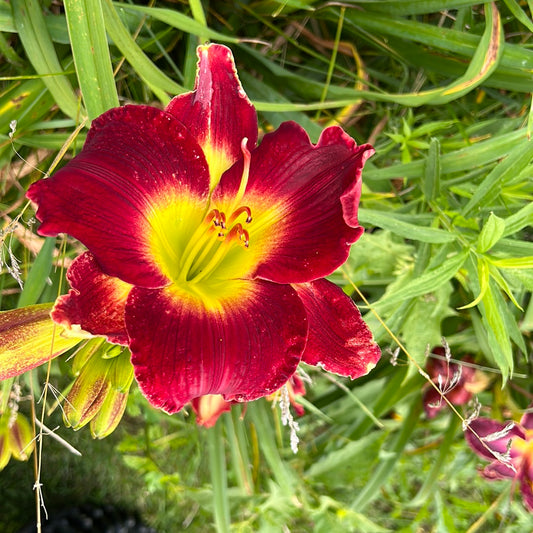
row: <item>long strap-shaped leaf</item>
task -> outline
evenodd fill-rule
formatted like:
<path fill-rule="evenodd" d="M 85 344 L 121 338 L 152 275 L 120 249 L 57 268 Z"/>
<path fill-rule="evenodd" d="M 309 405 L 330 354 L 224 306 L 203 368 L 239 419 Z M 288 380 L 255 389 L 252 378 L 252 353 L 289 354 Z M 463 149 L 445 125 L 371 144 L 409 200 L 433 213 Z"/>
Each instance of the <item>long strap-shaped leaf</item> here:
<path fill-rule="evenodd" d="M 253 102 L 259 111 L 310 110 L 345 106 L 352 104 L 354 99 L 363 98 L 374 101 L 393 102 L 408 106 L 417 106 L 427 104 L 443 104 L 454 100 L 466 94 L 484 82 L 495 70 L 500 60 L 504 44 L 502 25 L 500 15 L 494 3 L 486 3 L 485 7 L 486 23 L 484 32 L 478 43 L 466 72 L 449 85 L 415 93 L 397 94 L 352 90 L 335 86 L 331 86 L 328 95 L 336 101 L 328 100 L 322 103 L 302 104 L 284 104 L 265 102 Z M 273 75 L 283 79 L 288 85 L 296 87 L 301 86 L 304 80 L 300 76 L 290 73 L 271 62 L 267 64 L 260 55 L 247 50 L 249 54 L 253 55 Z M 306 90 L 310 91 L 314 88 L 318 98 L 322 90 L 320 85 L 306 79 Z M 367 14 L 367 18 L 374 15 Z"/>
<path fill-rule="evenodd" d="M 126 59 L 144 81 L 165 105 L 170 99 L 166 93 L 170 93 L 173 96 L 181 93 L 186 90 L 166 75 L 147 57 L 139 46 L 134 40 L 120 18 L 111 0 L 103 0 L 102 5 L 105 21 L 106 29 L 113 42 L 119 49 Z"/>
<path fill-rule="evenodd" d="M 63 69 L 58 58 L 47 28 L 40 4 L 37 0 L 12 0 L 11 4 L 14 24 L 25 50 L 27 56 L 38 74 L 43 76 L 42 79 L 59 107 L 65 114 L 74 119 L 78 119 L 80 112 L 77 98 L 69 81 L 63 73 Z"/>
<path fill-rule="evenodd" d="M 114 79 L 113 72 L 105 30 L 104 19 L 100 0 L 65 0 L 64 3 L 70 40 L 79 83 L 89 119 L 92 120 L 109 109 L 119 106 L 119 102 Z"/>

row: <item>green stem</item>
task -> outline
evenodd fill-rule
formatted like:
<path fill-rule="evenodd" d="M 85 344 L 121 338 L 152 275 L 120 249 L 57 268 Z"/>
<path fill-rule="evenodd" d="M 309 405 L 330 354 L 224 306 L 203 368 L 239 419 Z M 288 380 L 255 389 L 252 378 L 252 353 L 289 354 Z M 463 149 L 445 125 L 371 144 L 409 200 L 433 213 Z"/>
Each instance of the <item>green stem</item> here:
<path fill-rule="evenodd" d="M 234 466 L 237 483 L 244 494 L 249 495 L 253 494 L 253 481 L 250 469 L 251 462 L 249 457 L 245 431 L 244 428 L 244 422 L 239 417 L 241 410 L 237 406 L 233 406 L 231 412 L 223 416 L 226 426 L 226 435 L 228 439 L 232 456 L 232 462 Z"/>
<path fill-rule="evenodd" d="M 227 489 L 227 477 L 224 444 L 221 421 L 207 431 L 210 470 L 213 492 L 214 515 L 216 530 L 219 533 L 230 533 L 230 513 Z"/>
<path fill-rule="evenodd" d="M 275 439 L 273 429 L 274 421 L 269 419 L 269 415 L 264 399 L 248 403 L 248 410 L 250 414 L 250 419 L 255 423 L 260 448 L 273 474 L 276 481 L 283 491 L 292 496 L 294 494 L 297 483 L 297 479 L 281 458 Z"/>

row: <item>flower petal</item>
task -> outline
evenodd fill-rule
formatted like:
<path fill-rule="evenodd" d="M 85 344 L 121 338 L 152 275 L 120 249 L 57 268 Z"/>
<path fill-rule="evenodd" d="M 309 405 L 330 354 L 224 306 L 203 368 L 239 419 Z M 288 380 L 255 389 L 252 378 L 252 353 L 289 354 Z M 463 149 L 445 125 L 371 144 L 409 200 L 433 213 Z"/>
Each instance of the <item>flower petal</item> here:
<path fill-rule="evenodd" d="M 237 74 L 231 50 L 223 45 L 212 44 L 198 47 L 199 64 L 194 92 L 177 96 L 169 104 L 167 111 L 185 124 L 201 146 L 208 161 L 211 179 L 211 190 L 218 182 L 223 172 L 242 156 L 241 145 L 243 138 L 248 138 L 248 148 L 253 150 L 257 141 L 257 116 L 253 106 L 244 92 Z"/>
<path fill-rule="evenodd" d="M 283 385 L 295 371 L 304 348 L 307 334 L 307 323 L 303 306 L 295 291 L 291 287 L 259 281 L 255 282 L 235 282 L 232 296 L 221 300 L 211 308 L 205 308 L 201 299 L 172 288 L 150 290 L 136 287 L 131 291 L 126 308 L 126 321 L 136 378 L 144 394 L 153 405 L 170 413 L 177 411 L 195 398 L 208 394 L 222 394 L 225 400 L 249 401 L 267 395 Z"/>
<path fill-rule="evenodd" d="M 511 427 L 507 424 L 502 423 L 488 418 L 477 418 L 470 423 L 468 428 L 465 433 L 465 437 L 467 442 L 474 452 L 487 459 L 493 461 L 496 457 L 490 450 L 494 451 L 497 455 L 502 456 L 507 453 L 510 440 L 515 437 L 523 440 L 525 436 L 521 428 L 515 424 Z"/>
<path fill-rule="evenodd" d="M 116 278 L 108 276 L 102 272 L 94 257 L 90 252 L 86 252 L 74 260 L 66 274 L 71 287 L 69 293 L 58 298 L 51 315 L 54 321 L 67 329 L 71 329 L 76 326 L 92 335 L 106 336 L 109 342 L 116 344 L 128 345 L 128 339 L 125 326 L 124 316 L 126 300 L 132 286 Z"/>
<path fill-rule="evenodd" d="M 201 214 L 206 202 L 209 186 L 207 165 L 200 148 L 181 123 L 169 114 L 148 106 L 126 106 L 108 111 L 94 121 L 82 152 L 51 177 L 37 182 L 30 187 L 27 197 L 38 204 L 37 217 L 42 223 L 39 229 L 39 234 L 51 236 L 61 232 L 69 233 L 87 246 L 105 273 L 132 284 L 150 287 L 165 286 L 169 281 L 154 258 L 152 239 L 159 221 L 153 219 L 153 213 L 172 205 L 176 206 L 174 216 L 188 224 L 196 207 Z"/>
<path fill-rule="evenodd" d="M 23 373 L 44 363 L 68 350 L 80 342 L 80 339 L 63 336 L 62 329 L 55 324 L 50 317 L 50 313 L 53 303 L 29 306 L 9 311 L 0 312 L 0 381 Z"/>
<path fill-rule="evenodd" d="M 520 423 L 523 428 L 527 430 L 533 430 L 533 411 L 529 411 L 530 408 L 531 410 L 531 406 L 530 406 L 527 411 L 522 417 Z"/>
<path fill-rule="evenodd" d="M 246 191 L 239 203 L 250 208 L 253 221 L 249 226 L 249 254 L 254 254 L 256 265 L 255 276 L 280 283 L 299 283 L 311 281 L 328 275 L 346 261 L 350 247 L 364 231 L 357 222 L 357 211 L 361 188 L 361 172 L 365 161 L 374 151 L 369 145 L 356 146 L 355 142 L 339 127 L 326 128 L 316 146 L 311 144 L 305 131 L 294 122 L 286 122 L 274 133 L 266 135 L 258 148 L 252 152 L 249 175 Z M 231 212 L 243 176 L 243 163 L 239 162 L 222 177 L 219 187 L 214 191 L 213 200 L 222 210 Z"/>
<path fill-rule="evenodd" d="M 520 482 L 520 488 L 524 502 L 529 511 L 533 513 L 533 480 L 530 475 L 531 469 L 531 465 L 529 459 L 522 467 L 519 474 Z"/>
<path fill-rule="evenodd" d="M 352 300 L 339 287 L 328 281 L 323 279 L 308 283 L 294 286 L 305 307 L 309 324 L 308 343 L 301 359 L 306 363 L 323 367 L 325 370 L 345 376 L 349 376 L 353 379 L 364 375 L 374 368 L 381 355 L 379 347 L 373 340 L 371 332 L 362 319 L 358 309 Z"/>
<path fill-rule="evenodd" d="M 208 428 L 213 427 L 222 413 L 231 411 L 231 407 L 232 403 L 225 400 L 222 395 L 215 394 L 217 395 L 207 395 L 201 396 L 192 400 L 191 403 L 192 408 L 196 415 L 196 424 Z"/>
<path fill-rule="evenodd" d="M 481 472 L 484 477 L 491 480 L 498 480 L 516 477 L 516 472 L 509 466 L 503 463 L 498 461 L 494 461 L 494 462 L 486 466 Z"/>

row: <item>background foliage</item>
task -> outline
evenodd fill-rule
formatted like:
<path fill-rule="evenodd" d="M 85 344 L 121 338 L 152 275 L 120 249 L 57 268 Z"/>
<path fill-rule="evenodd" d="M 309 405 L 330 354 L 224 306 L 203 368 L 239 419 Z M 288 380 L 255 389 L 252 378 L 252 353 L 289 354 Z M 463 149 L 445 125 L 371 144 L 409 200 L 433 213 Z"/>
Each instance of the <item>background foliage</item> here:
<path fill-rule="evenodd" d="M 28 186 L 80 150 L 90 121 L 108 108 L 128 102 L 165 106 L 171 97 L 193 87 L 197 44 L 210 39 L 232 47 L 244 88 L 256 105 L 264 133 L 286 120 L 297 120 L 315 141 L 324 125 L 340 124 L 360 143 L 370 141 L 378 151 L 365 168 L 360 220 L 367 230 L 344 267 L 331 277 L 360 303 L 385 356 L 371 375 L 351 383 L 307 369 L 312 381 L 303 400 L 307 414 L 299 420 L 300 451 L 292 455 L 288 430 L 280 425 L 279 412 L 264 400 L 232 411 L 211 431 L 196 427 L 192 415 L 168 416 L 151 410 L 135 389 L 131 394 L 127 415 L 118 431 L 105 442 L 90 442 L 88 431 L 57 430 L 85 454 L 77 458 L 49 438 L 44 441 L 42 476 L 45 503 L 52 510 L 62 501 L 109 501 L 138 510 L 158 531 L 207 530 L 213 525 L 213 496 L 207 450 L 217 449 L 226 463 L 228 488 L 217 515 L 231 514 L 233 531 L 496 531 L 533 530 L 533 520 L 508 482 L 489 484 L 477 475 L 478 460 L 465 445 L 461 421 L 474 412 L 470 405 L 454 413 L 447 407 L 432 421 L 424 416 L 422 394 L 429 385 L 423 372 L 428 351 L 446 340 L 455 360 L 469 354 L 483 373 L 482 413 L 498 418 L 517 418 L 531 402 L 533 387 L 530 379 L 533 318 L 532 159 L 530 93 L 533 81 L 532 1 L 509 0 L 483 4 L 467 0 L 347 0 L 341 5 L 310 0 L 217 2 L 166 0 L 145 3 L 104 0 L 0 0 L 0 144 L 2 241 L 0 286 L 1 310 L 52 300 L 65 289 L 64 266 L 81 251 L 78 242 L 37 237 L 34 216 L 23 195 Z M 14 531 L 35 512 L 31 465 L 10 463 L 0 474 L 0 530 Z M 19 406 L 27 415 L 47 382 L 64 391 L 72 380 L 65 356 L 50 367 L 20 378 L 25 398 Z M 48 427 L 62 425 L 52 394 L 48 396 Z M 4 383 L 1 410 L 6 408 L 11 385 Z"/>

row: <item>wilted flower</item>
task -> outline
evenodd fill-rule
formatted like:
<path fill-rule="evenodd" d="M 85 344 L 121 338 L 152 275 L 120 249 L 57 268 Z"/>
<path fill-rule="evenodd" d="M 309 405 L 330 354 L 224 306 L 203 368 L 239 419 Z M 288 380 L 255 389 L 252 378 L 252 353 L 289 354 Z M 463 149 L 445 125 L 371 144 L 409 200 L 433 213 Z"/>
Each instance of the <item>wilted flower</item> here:
<path fill-rule="evenodd" d="M 482 475 L 488 479 L 503 479 L 508 478 L 518 480 L 525 504 L 529 510 L 533 512 L 533 412 L 526 412 L 519 423 L 512 422 L 504 423 L 487 418 L 478 418 L 470 422 L 465 434 L 466 440 L 475 453 L 492 462 L 482 470 Z"/>
<path fill-rule="evenodd" d="M 51 177 L 32 185 L 27 196 L 38 205 L 39 234 L 51 236 L 64 232 L 77 238 L 90 249 L 73 262 L 67 274 L 72 290 L 58 300 L 51 317 L 63 327 L 82 330 L 129 347 L 137 381 L 151 404 L 172 414 L 197 397 L 221 394 L 225 400 L 249 401 L 275 392 L 294 374 L 300 360 L 352 378 L 364 375 L 374 367 L 381 354 L 353 301 L 338 287 L 323 279 L 346 261 L 351 246 L 363 233 L 357 219 L 363 162 L 374 152 L 369 145 L 358 146 L 340 127 L 325 128 L 317 144 L 313 146 L 303 128 L 289 121 L 257 144 L 257 116 L 237 77 L 230 49 L 217 45 L 199 46 L 199 70 L 194 91 L 174 98 L 165 111 L 147 106 L 127 106 L 111 110 L 94 120 L 81 153 Z M 83 381 L 83 394 L 92 390 Z"/>
<path fill-rule="evenodd" d="M 427 384 L 423 399 L 425 412 L 428 418 L 433 418 L 445 407 L 446 403 L 443 398 L 444 396 L 452 405 L 463 405 L 469 402 L 474 394 L 479 392 L 487 386 L 487 380 L 482 373 L 476 370 L 471 364 L 473 362 L 471 358 L 465 357 L 462 362 L 451 362 L 445 356 L 445 349 L 441 347 L 435 347 L 432 352 L 439 357 L 427 358 L 426 371 L 432 381 L 437 387 Z"/>

